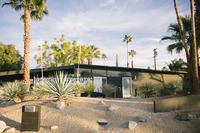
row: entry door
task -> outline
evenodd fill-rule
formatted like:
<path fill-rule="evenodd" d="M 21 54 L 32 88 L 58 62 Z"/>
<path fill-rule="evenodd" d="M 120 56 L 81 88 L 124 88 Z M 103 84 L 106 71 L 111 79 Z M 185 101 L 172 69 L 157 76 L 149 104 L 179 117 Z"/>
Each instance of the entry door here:
<path fill-rule="evenodd" d="M 132 81 L 131 77 L 123 77 L 122 80 L 122 95 L 123 93 L 122 97 L 125 98 L 130 98 L 132 94 Z"/>
<path fill-rule="evenodd" d="M 102 93 L 102 77 L 94 77 L 94 83 L 95 87 L 94 92 L 98 92 Z"/>

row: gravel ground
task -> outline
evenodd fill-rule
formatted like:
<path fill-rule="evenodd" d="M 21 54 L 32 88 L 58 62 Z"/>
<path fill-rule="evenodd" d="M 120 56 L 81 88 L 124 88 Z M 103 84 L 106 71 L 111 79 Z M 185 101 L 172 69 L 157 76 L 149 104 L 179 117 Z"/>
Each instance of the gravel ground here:
<path fill-rule="evenodd" d="M 53 99 L 32 101 L 24 102 L 0 108 L 0 112 L 4 115 L 0 119 L 6 122 L 7 126 L 16 128 L 16 133 L 19 133 L 21 128 L 22 106 L 25 105 L 41 105 L 41 127 L 39 133 L 93 133 L 99 131 L 98 119 L 103 118 L 107 120 L 106 131 L 102 131 L 100 132 L 113 133 L 175 133 L 199 133 L 200 129 L 200 118 L 194 118 L 190 121 L 179 121 L 173 118 L 179 113 L 188 113 L 194 116 L 197 114 L 200 114 L 200 110 L 175 111 L 171 112 L 159 113 L 153 113 L 153 99 L 138 99 L 134 98 L 130 99 L 111 99 L 95 98 L 79 97 L 73 99 L 71 104 L 68 106 L 66 105 L 64 109 L 60 110 L 55 108 L 56 104 L 51 103 L 51 100 Z M 134 121 L 139 123 L 134 130 L 127 129 L 125 123 L 128 121 Z M 140 115 L 146 115 L 152 118 L 145 122 L 138 122 L 137 117 Z M 111 104 L 116 104 L 120 109 L 113 111 L 108 111 L 107 106 Z M 104 101 L 107 105 L 98 105 L 99 101 Z M 58 128 L 54 130 L 49 129 L 52 126 L 58 126 Z"/>

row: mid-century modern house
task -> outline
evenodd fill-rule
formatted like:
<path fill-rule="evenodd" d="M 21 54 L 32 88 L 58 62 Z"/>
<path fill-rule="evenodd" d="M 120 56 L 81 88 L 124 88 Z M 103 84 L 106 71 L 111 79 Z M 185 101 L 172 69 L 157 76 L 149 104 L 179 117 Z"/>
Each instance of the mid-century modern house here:
<path fill-rule="evenodd" d="M 58 71 L 63 71 L 69 74 L 78 75 L 83 78 L 84 77 L 86 77 L 91 78 L 96 86 L 95 91 L 98 92 L 102 92 L 102 84 L 106 83 L 114 85 L 118 87 L 117 92 L 117 97 L 129 97 L 133 94 L 135 89 L 145 82 L 151 82 L 155 84 L 159 87 L 163 87 L 163 84 L 173 80 L 178 80 L 184 83 L 186 72 L 179 72 L 163 71 L 159 71 L 146 69 L 132 68 L 121 67 L 107 66 L 93 65 L 77 64 L 73 64 L 75 65 L 67 66 L 63 66 L 51 68 L 44 68 L 43 71 L 43 75 L 44 77 L 48 77 L 52 76 Z M 2 85 L 8 82 L 16 80 L 22 80 L 23 78 L 23 70 L 18 70 L 20 71 L 14 71 L 0 72 L 0 84 Z M 31 84 L 34 85 L 41 77 L 41 70 L 42 69 L 39 68 L 35 69 L 31 69 L 30 72 Z"/>

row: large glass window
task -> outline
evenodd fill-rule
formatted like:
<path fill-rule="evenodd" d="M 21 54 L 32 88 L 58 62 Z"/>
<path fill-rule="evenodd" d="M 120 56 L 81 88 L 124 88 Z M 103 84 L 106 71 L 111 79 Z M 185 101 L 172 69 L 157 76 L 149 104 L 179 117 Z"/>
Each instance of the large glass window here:
<path fill-rule="evenodd" d="M 83 77 L 91 77 L 91 69 L 84 69 L 80 68 L 79 71 L 80 76 Z M 77 69 L 75 69 L 75 72 L 74 74 L 76 77 L 77 73 Z"/>
<path fill-rule="evenodd" d="M 131 75 L 131 73 L 129 72 L 113 71 L 108 71 L 108 77 L 130 77 Z"/>
<path fill-rule="evenodd" d="M 106 70 L 96 70 L 92 69 L 92 73 L 93 77 L 98 76 L 102 77 L 106 77 Z"/>

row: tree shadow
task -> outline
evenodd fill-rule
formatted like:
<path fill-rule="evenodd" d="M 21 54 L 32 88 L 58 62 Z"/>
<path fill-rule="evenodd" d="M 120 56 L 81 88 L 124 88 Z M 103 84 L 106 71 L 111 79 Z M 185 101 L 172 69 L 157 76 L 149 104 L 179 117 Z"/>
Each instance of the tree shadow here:
<path fill-rule="evenodd" d="M 22 129 L 21 128 L 21 123 L 18 122 L 3 116 L 2 115 L 1 120 L 5 122 L 7 126 L 13 127 L 18 130 Z"/>

